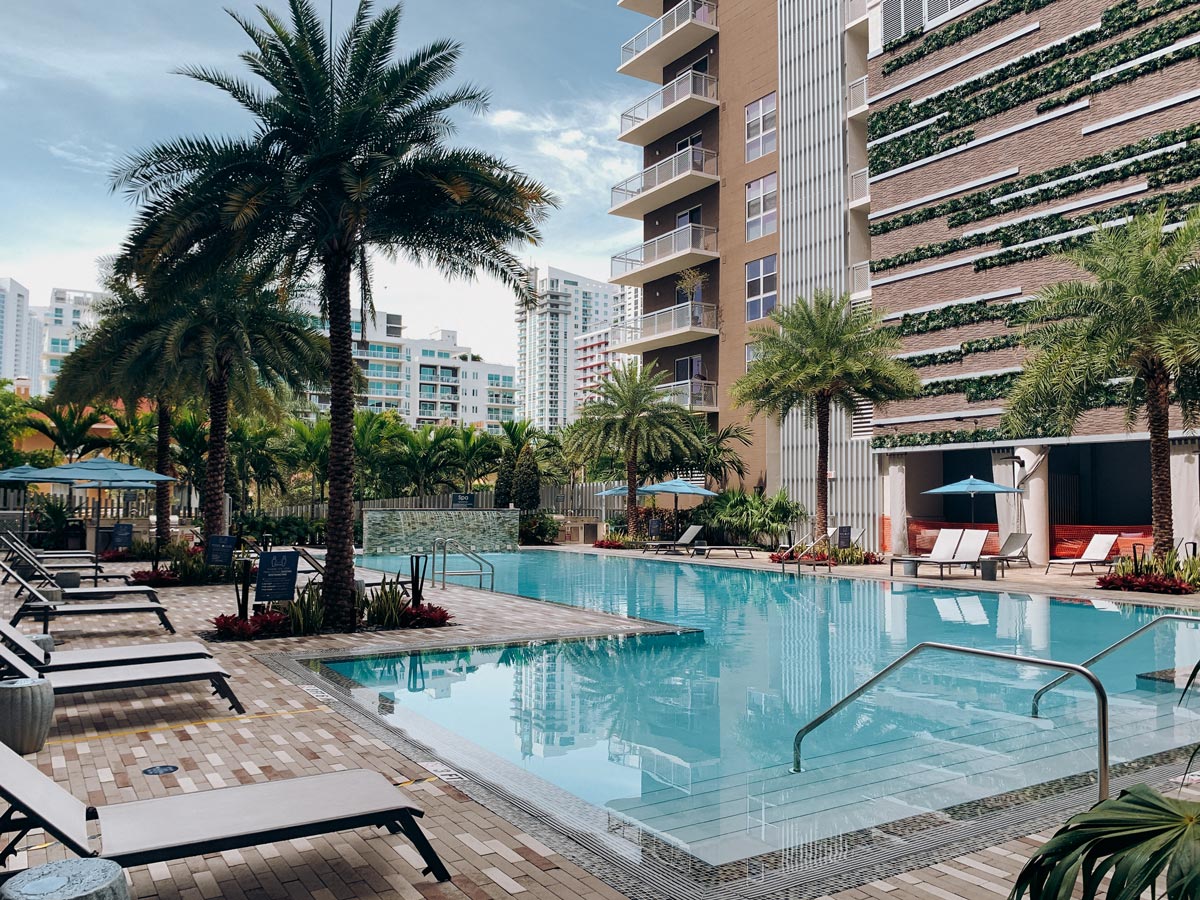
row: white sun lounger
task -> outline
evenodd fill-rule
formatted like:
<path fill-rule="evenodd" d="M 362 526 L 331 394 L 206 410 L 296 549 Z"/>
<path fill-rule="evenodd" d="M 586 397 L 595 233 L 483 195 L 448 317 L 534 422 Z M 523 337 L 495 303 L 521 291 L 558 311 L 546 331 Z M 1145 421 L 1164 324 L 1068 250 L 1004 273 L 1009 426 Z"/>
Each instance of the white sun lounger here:
<path fill-rule="evenodd" d="M 1089 571 L 1094 572 L 1094 566 L 1101 565 L 1111 569 L 1110 559 L 1118 538 L 1117 534 L 1096 534 L 1092 538 L 1080 557 L 1072 559 L 1056 559 L 1050 560 L 1046 567 L 1045 574 L 1049 573 L 1052 567 L 1070 567 L 1070 574 L 1074 576 L 1076 567 L 1082 565 L 1088 565 Z"/>

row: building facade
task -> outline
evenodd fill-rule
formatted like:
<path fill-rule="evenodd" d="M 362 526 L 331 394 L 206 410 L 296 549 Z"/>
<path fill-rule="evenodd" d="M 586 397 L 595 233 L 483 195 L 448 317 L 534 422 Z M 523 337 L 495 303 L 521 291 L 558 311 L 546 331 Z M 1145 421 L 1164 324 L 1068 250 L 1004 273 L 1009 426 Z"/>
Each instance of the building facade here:
<path fill-rule="evenodd" d="M 654 19 L 621 47 L 619 72 L 654 86 L 651 92 L 621 115 L 618 139 L 640 150 L 630 177 L 613 187 L 609 213 L 641 221 L 644 241 L 611 259 L 612 282 L 642 289 L 643 313 L 637 321 L 613 330 L 613 350 L 640 356 L 644 365 L 666 374 L 665 392 L 716 427 L 746 420 L 745 414 L 728 400 L 728 386 L 746 370 L 752 326 L 763 319 L 778 303 L 780 171 L 778 134 L 778 0 L 710 0 L 619 0 L 618 6 Z M 768 425 L 757 421 L 753 446 L 744 451 L 749 485 L 767 485 Z M 698 283 L 679 276 L 699 272 Z"/>
<path fill-rule="evenodd" d="M 574 359 L 575 341 L 577 337 L 607 325 L 634 300 L 633 295 L 624 296 L 620 287 L 548 266 L 545 271 L 530 269 L 530 280 L 536 286 L 537 302 L 528 307 L 518 300 L 515 309 L 518 337 L 517 379 L 521 386 L 518 418 L 527 420 L 540 429 L 555 430 L 568 424 L 573 418 L 576 373 Z"/>
<path fill-rule="evenodd" d="M 390 313 L 379 314 L 365 326 L 355 312 L 351 327 L 356 340 L 353 352 L 366 380 L 366 391 L 359 398 L 360 407 L 379 412 L 390 411 L 412 426 L 447 424 L 476 427 L 499 435 L 503 423 L 515 419 L 517 385 L 515 366 L 487 362 L 458 341 L 457 331 L 441 329 L 424 339 L 405 338 L 401 315 Z M 313 391 L 308 396 L 319 412 L 329 410 L 329 394 Z M 309 313 L 314 326 L 327 332 L 328 325 L 314 308 Z"/>
<path fill-rule="evenodd" d="M 9 277 L 0 277 L 0 377 L 11 382 L 18 378 L 30 378 L 32 365 L 31 355 L 29 290 L 20 283 Z"/>
<path fill-rule="evenodd" d="M 30 308 L 30 333 L 36 343 L 36 355 L 31 358 L 31 393 L 36 396 L 52 394 L 64 358 L 82 342 L 81 332 L 95 323 L 94 305 L 109 295 L 99 292 L 53 288 L 48 306 Z"/>
<path fill-rule="evenodd" d="M 1024 490 L 1017 502 L 977 501 L 979 521 L 998 522 L 1001 532 L 1028 531 L 1035 562 L 1066 551 L 1068 539 L 1084 539 L 1089 529 L 1134 534 L 1149 526 L 1149 455 L 1144 423 L 1125 429 L 1120 385 L 1099 393 L 1071 435 L 1013 437 L 998 428 L 1008 394 L 1025 358 L 1013 320 L 1016 307 L 1049 283 L 1082 277 L 1080 272 L 1053 251 L 1164 202 L 1175 222 L 1200 198 L 1200 94 L 1193 89 L 1200 70 L 1200 17 L 1189 2 L 1113 3 L 1102 0 L 1034 0 L 1024 3 L 873 0 L 866 16 L 870 43 L 864 76 L 850 86 L 850 117 L 859 140 L 849 154 L 854 287 L 903 338 L 903 356 L 919 370 L 925 385 L 921 397 L 874 411 L 872 444 L 882 473 L 882 507 L 892 548 L 906 550 L 922 520 L 968 521 L 966 498 L 936 501 L 922 491 L 972 474 Z M 1197 444 L 1176 419 L 1172 467 L 1176 538 L 1200 539 L 1200 484 L 1197 479 Z"/>
<path fill-rule="evenodd" d="M 570 421 L 577 419 L 584 405 L 594 398 L 597 385 L 611 374 L 613 369 L 631 362 L 640 363 L 640 357 L 619 352 L 613 347 L 614 329 L 619 334 L 623 327 L 639 321 L 641 316 L 641 292 L 639 288 L 627 287 L 621 289 L 610 323 L 600 328 L 578 336 L 574 339 L 572 356 L 574 375 Z"/>

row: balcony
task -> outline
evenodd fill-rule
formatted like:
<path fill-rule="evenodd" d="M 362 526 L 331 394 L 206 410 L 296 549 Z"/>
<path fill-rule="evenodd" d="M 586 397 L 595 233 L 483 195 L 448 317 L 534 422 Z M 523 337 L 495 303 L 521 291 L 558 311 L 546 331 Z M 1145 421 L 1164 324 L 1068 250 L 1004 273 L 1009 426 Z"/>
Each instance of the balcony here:
<path fill-rule="evenodd" d="M 861 28 L 865 31 L 867 24 L 867 4 L 866 0 L 845 0 L 844 6 L 845 14 L 845 24 L 847 30 L 853 30 Z"/>
<path fill-rule="evenodd" d="M 852 119 L 858 118 L 866 115 L 868 111 L 867 76 L 863 76 L 847 84 L 847 118 Z"/>
<path fill-rule="evenodd" d="M 849 208 L 854 209 L 865 208 L 869 209 L 870 205 L 869 180 L 869 171 L 866 167 L 849 174 L 848 182 L 848 192 Z"/>
<path fill-rule="evenodd" d="M 716 306 L 712 304 L 693 302 L 676 305 L 670 308 L 645 315 L 636 324 L 613 326 L 612 346 L 615 351 L 631 354 L 641 354 L 665 347 L 678 345 L 718 335 Z"/>
<path fill-rule="evenodd" d="M 617 6 L 622 9 L 656 18 L 661 15 L 663 8 L 663 4 L 662 0 L 617 0 Z"/>
<path fill-rule="evenodd" d="M 719 182 L 717 174 L 717 155 L 715 151 L 690 146 L 611 188 L 610 214 L 639 219 L 650 212 Z"/>
<path fill-rule="evenodd" d="M 652 281 L 720 258 L 717 249 L 717 228 L 690 224 L 636 246 L 611 258 L 611 281 L 624 286 L 643 286 Z"/>
<path fill-rule="evenodd" d="M 688 71 L 622 114 L 618 140 L 643 147 L 718 107 L 716 78 L 703 73 Z"/>
<path fill-rule="evenodd" d="M 716 4 L 710 0 L 684 0 L 622 46 L 618 73 L 659 84 L 663 84 L 663 69 L 713 36 L 718 33 Z"/>
<path fill-rule="evenodd" d="M 672 401 L 686 408 L 692 412 L 705 413 L 718 411 L 717 398 L 717 383 L 698 379 L 672 383 L 663 385 L 658 388 L 659 392 L 665 395 Z"/>

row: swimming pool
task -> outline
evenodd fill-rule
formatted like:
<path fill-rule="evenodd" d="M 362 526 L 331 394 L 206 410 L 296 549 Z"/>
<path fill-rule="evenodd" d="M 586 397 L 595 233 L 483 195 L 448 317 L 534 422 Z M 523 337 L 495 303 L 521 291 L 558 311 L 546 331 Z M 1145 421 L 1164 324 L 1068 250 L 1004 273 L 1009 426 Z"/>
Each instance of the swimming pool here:
<path fill-rule="evenodd" d="M 358 686 L 356 698 L 422 742 L 475 768 L 535 779 L 620 821 L 628 823 L 714 866 L 924 814 L 1096 769 L 1093 694 L 1076 678 L 1046 696 L 1039 719 L 1029 716 L 1032 694 L 1057 673 L 1029 665 L 931 654 L 918 657 L 807 737 L 804 773 L 789 771 L 795 730 L 912 646 L 923 641 L 937 641 L 1071 662 L 1081 661 L 1165 610 L 1008 593 L 993 594 L 850 579 L 832 579 L 647 559 L 545 551 L 491 555 L 500 591 L 700 630 L 691 633 L 483 648 L 326 661 L 327 669 Z M 1146 756 L 1200 739 L 1200 717 L 1175 703 L 1174 668 L 1186 675 L 1200 654 L 1200 628 L 1165 622 L 1093 668 L 1111 695 L 1113 762 Z M 401 568 L 401 558 L 374 557 L 365 564 L 390 571 Z"/>

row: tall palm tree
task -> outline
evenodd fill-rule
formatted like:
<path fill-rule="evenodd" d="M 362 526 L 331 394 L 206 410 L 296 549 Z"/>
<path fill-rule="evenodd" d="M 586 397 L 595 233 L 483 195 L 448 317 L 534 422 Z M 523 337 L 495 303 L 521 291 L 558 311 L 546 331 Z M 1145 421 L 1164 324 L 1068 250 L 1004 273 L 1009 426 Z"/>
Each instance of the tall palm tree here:
<path fill-rule="evenodd" d="M 176 411 L 172 424 L 171 435 L 174 441 L 175 464 L 181 469 L 187 498 L 187 514 L 189 518 L 193 513 L 192 497 L 199 490 L 202 505 L 206 480 L 206 467 L 209 427 L 205 415 L 192 405 Z"/>
<path fill-rule="evenodd" d="M 291 22 L 285 23 L 260 6 L 266 29 L 232 13 L 255 47 L 241 56 L 262 86 L 204 68 L 186 69 L 188 75 L 225 91 L 254 117 L 254 133 L 246 138 L 184 138 L 143 151 L 126 161 L 114 175 L 114 188 L 126 190 L 142 207 L 122 253 L 125 266 L 140 270 L 169 261 L 210 270 L 231 259 L 252 260 L 292 280 L 319 271 L 331 343 L 329 509 L 324 589 L 330 625 L 352 631 L 356 625 L 353 548 L 353 425 L 355 364 L 352 353 L 351 280 L 357 274 L 364 310 L 370 306 L 370 255 L 374 251 L 430 264 L 447 276 L 470 276 L 483 271 L 507 284 L 522 301 L 533 302 L 534 288 L 517 250 L 540 242 L 538 226 L 555 201 L 546 189 L 492 154 L 448 145 L 454 110 L 482 111 L 487 97 L 474 87 L 442 89 L 454 72 L 461 48 L 451 41 L 438 41 L 401 60 L 393 60 L 401 14 L 397 5 L 373 15 L 370 0 L 361 0 L 346 34 L 332 47 L 312 0 L 290 0 Z"/>
<path fill-rule="evenodd" d="M 854 307 L 848 294 L 839 295 L 819 290 L 808 303 L 803 298 L 770 314 L 770 323 L 752 329 L 756 355 L 746 374 L 733 383 L 730 394 L 736 403 L 748 406 L 752 415 L 767 413 L 781 421 L 793 410 L 801 411 L 816 424 L 817 440 L 815 529 L 824 535 L 828 519 L 828 461 L 831 412 L 835 406 L 850 416 L 859 398 L 880 404 L 912 396 L 920 390 L 920 379 L 912 368 L 891 355 L 899 350 L 899 339 L 893 330 L 883 328 L 868 306 Z"/>
<path fill-rule="evenodd" d="M 283 476 L 280 463 L 284 453 L 281 428 L 263 419 L 237 418 L 230 427 L 228 438 L 233 470 L 240 488 L 240 506 L 243 512 L 249 509 L 249 486 L 252 481 L 256 490 L 258 507 L 261 511 L 261 493 L 263 486 L 283 486 Z"/>
<path fill-rule="evenodd" d="M 239 274 L 231 272 L 186 288 L 177 301 L 160 308 L 161 323 L 141 340 L 135 348 L 161 348 L 162 365 L 186 374 L 188 380 L 202 385 L 209 412 L 208 454 L 203 499 L 204 535 L 208 536 L 224 532 L 224 493 L 228 462 L 227 439 L 231 393 L 249 402 L 257 401 L 264 386 L 280 385 L 296 391 L 323 380 L 328 369 L 328 347 L 324 337 L 310 327 L 309 320 L 276 291 L 249 286 Z"/>
<path fill-rule="evenodd" d="M 314 422 L 310 422 L 300 419 L 293 419 L 287 423 L 290 431 L 284 452 L 285 458 L 294 469 L 307 473 L 311 479 L 311 504 L 323 502 L 329 454 L 330 436 L 330 428 L 328 419 L 319 419 Z"/>
<path fill-rule="evenodd" d="M 1126 426 L 1131 429 L 1143 413 L 1149 431 L 1152 521 L 1155 557 L 1163 557 L 1174 547 L 1170 466 L 1170 407 L 1174 396 L 1186 428 L 1195 426 L 1200 410 L 1200 259 L 1200 209 L 1193 209 L 1179 228 L 1164 234 L 1170 217 L 1164 205 L 1119 227 L 1097 229 L 1085 244 L 1062 254 L 1092 278 L 1048 285 L 1021 309 L 1020 317 L 1028 327 L 1022 342 L 1033 351 L 1009 398 L 1006 425 L 1017 433 L 1029 433 L 1040 422 L 1069 431 L 1097 392 L 1118 379 L 1127 384 Z"/>
<path fill-rule="evenodd" d="M 426 425 L 414 429 L 406 427 L 398 433 L 398 439 L 393 446 L 390 463 L 405 484 L 404 493 L 413 496 L 433 495 L 443 490 L 457 487 L 454 465 L 454 444 L 457 429 L 451 426 L 438 426 Z"/>
<path fill-rule="evenodd" d="M 360 499 L 378 496 L 384 476 L 385 467 L 384 462 L 390 448 L 397 439 L 397 427 L 401 424 L 390 414 L 361 409 L 354 412 L 353 445 L 354 449 L 356 493 Z"/>
<path fill-rule="evenodd" d="M 617 367 L 595 387 L 593 399 L 582 408 L 578 433 L 579 449 L 594 457 L 615 454 L 623 458 L 627 483 L 627 520 L 632 530 L 636 520 L 639 455 L 665 456 L 675 451 L 690 453 L 699 449 L 689 410 L 668 398 L 659 388 L 665 383 L 666 373 L 654 371 L 653 366 L 641 367 L 631 362 Z"/>
<path fill-rule="evenodd" d="M 109 272 L 103 281 L 109 296 L 94 308 L 99 320 L 83 333 L 83 342 L 64 360 L 53 396 L 65 402 L 121 402 L 127 410 L 135 409 L 142 399 L 152 400 L 155 407 L 155 472 L 171 477 L 175 475 L 171 443 L 173 410 L 179 398 L 195 393 L 195 385 L 184 384 L 181 373 L 162 367 L 160 349 L 138 342 L 160 322 L 155 304 L 143 286 Z M 170 518 L 173 484 L 164 480 L 155 485 L 156 539 L 161 546 L 171 541 Z M 141 347 L 140 352 L 131 352 L 135 344 Z"/>
<path fill-rule="evenodd" d="M 126 409 L 108 408 L 107 414 L 114 427 L 109 443 L 112 455 L 118 460 L 142 467 L 153 464 L 157 442 L 157 415 L 152 412 L 140 412 L 134 407 Z"/>
<path fill-rule="evenodd" d="M 495 472 L 501 456 L 501 448 L 497 439 L 486 431 L 470 427 L 458 428 L 450 441 L 449 456 L 452 465 L 462 479 L 463 493 L 469 493 L 477 480 Z"/>
<path fill-rule="evenodd" d="M 749 447 L 752 443 L 752 431 L 747 425 L 740 423 L 731 423 L 714 430 L 698 419 L 698 432 L 699 450 L 694 457 L 695 467 L 710 481 L 723 489 L 727 486 L 730 477 L 735 475 L 740 479 L 745 479 L 748 470 L 736 446 Z"/>
<path fill-rule="evenodd" d="M 51 398 L 35 398 L 29 402 L 30 413 L 26 423 L 28 428 L 45 436 L 51 441 L 55 449 L 63 455 L 68 463 L 74 462 L 87 453 L 107 448 L 110 442 L 107 438 L 92 432 L 108 418 L 102 410 L 77 403 L 58 404 Z"/>

